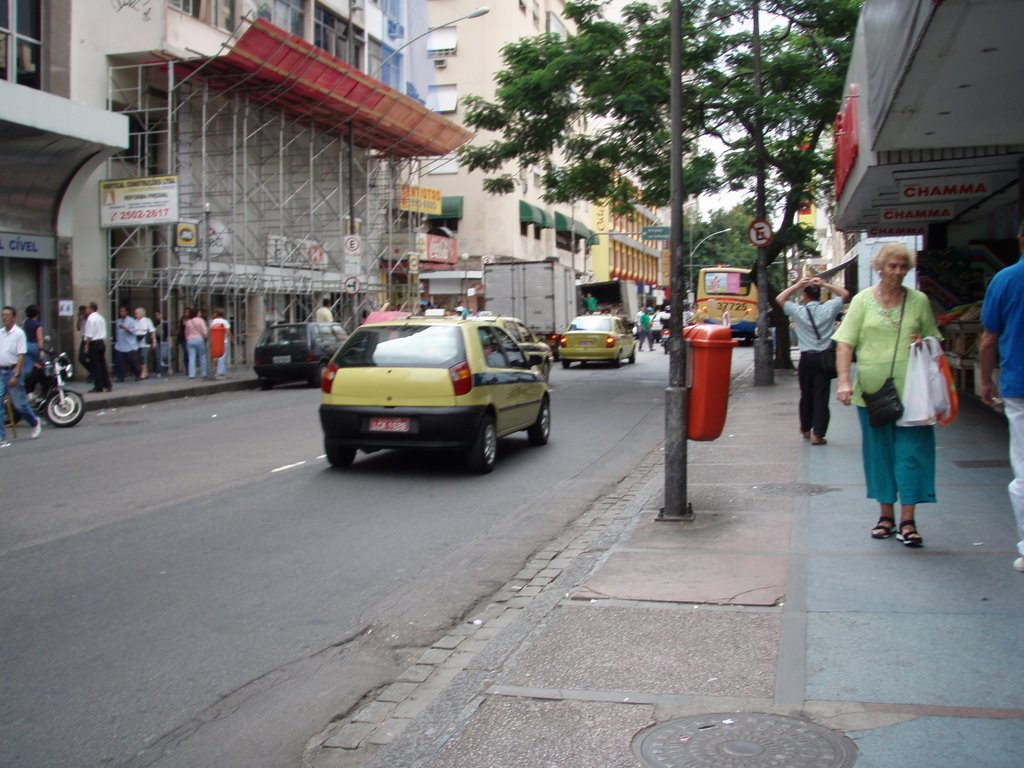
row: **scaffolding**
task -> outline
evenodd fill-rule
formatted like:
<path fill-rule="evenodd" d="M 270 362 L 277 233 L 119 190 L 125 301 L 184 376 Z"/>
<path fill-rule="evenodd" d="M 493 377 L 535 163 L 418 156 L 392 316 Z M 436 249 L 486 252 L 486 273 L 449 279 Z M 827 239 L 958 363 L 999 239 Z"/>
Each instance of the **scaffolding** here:
<path fill-rule="evenodd" d="M 384 305 L 410 308 L 419 303 L 418 281 L 408 272 L 404 244 L 412 243 L 423 216 L 399 210 L 400 186 L 418 182 L 420 159 L 392 156 L 359 146 L 344 125 L 328 126 L 303 114 L 285 110 L 263 92 L 255 96 L 245 86 L 247 78 L 239 75 L 237 87 L 212 86 L 200 66 L 183 73 L 173 62 L 159 61 L 110 67 L 109 108 L 130 118 L 130 147 L 110 161 L 110 179 L 176 175 L 180 221 L 197 226 L 199 247 L 178 245 L 176 224 L 109 229 L 110 294 L 115 307 L 122 304 L 154 306 L 169 320 L 180 317 L 184 307 L 223 306 L 235 332 L 235 364 L 248 362 L 256 338 L 267 323 L 309 320 L 323 298 L 331 298 L 336 315 L 351 329 L 370 311 Z M 360 235 L 361 255 L 345 254 L 346 236 Z"/>

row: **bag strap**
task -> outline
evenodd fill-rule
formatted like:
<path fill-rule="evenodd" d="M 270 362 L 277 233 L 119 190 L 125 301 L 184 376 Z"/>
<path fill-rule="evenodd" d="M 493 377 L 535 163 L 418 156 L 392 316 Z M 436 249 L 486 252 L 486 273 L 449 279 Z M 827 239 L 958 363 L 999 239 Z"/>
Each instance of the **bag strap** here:
<path fill-rule="evenodd" d="M 810 322 L 818 340 L 821 341 L 821 336 L 809 307 L 810 306 L 804 305 L 804 307 L 808 315 Z"/>
<path fill-rule="evenodd" d="M 907 294 L 906 289 L 904 289 L 899 321 L 894 348 L 890 372 L 890 377 L 891 379 L 894 373 L 895 360 L 899 345 L 899 341 Z"/>

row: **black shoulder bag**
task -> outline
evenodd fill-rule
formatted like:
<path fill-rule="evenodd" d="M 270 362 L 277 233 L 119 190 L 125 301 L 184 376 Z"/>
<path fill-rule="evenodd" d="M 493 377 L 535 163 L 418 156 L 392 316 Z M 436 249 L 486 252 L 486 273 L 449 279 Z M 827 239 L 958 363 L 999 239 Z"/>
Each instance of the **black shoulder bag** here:
<path fill-rule="evenodd" d="M 903 408 L 893 378 L 895 359 L 898 348 L 907 292 L 904 292 L 890 372 L 890 376 L 885 381 L 881 388 L 872 394 L 862 393 L 868 412 L 870 424 L 874 427 L 880 427 L 897 421 L 903 415 Z"/>
<path fill-rule="evenodd" d="M 829 347 L 820 352 L 820 363 L 823 370 L 830 379 L 837 378 L 836 349 L 836 345 L 834 341 L 830 341 Z M 821 340 L 821 336 L 809 307 L 806 304 L 804 307 L 808 314 L 809 319 L 813 329 L 819 341 Z"/>

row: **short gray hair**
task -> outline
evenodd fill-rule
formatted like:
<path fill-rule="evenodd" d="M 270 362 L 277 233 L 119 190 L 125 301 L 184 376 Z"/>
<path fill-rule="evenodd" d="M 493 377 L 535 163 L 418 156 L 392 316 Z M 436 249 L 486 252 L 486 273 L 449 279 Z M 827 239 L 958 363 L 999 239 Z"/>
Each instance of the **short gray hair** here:
<path fill-rule="evenodd" d="M 871 261 L 871 266 L 876 272 L 880 272 L 887 261 L 894 257 L 906 258 L 909 268 L 915 268 L 915 255 L 902 243 L 888 243 L 880 248 L 875 254 Z"/>

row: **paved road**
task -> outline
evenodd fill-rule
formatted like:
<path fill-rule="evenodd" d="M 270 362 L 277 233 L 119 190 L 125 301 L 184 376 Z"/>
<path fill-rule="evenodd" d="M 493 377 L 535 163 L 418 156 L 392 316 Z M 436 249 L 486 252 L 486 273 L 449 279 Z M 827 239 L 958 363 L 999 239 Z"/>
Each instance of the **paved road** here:
<path fill-rule="evenodd" d="M 498 469 L 488 477 L 468 476 L 450 456 L 384 453 L 360 457 L 350 471 L 331 471 L 322 457 L 315 390 L 296 388 L 239 392 L 94 413 L 72 430 L 47 430 L 38 442 L 21 441 L 0 459 L 4 483 L 0 528 L 0 766 L 297 766 L 306 740 L 375 687 L 388 683 L 410 663 L 410 656 L 508 580 L 526 559 L 631 469 L 644 447 L 662 440 L 667 358 L 658 351 L 642 353 L 637 365 L 616 370 L 595 366 L 554 371 L 554 425 L 551 445 L 535 450 L 522 437 L 501 441 Z"/>

